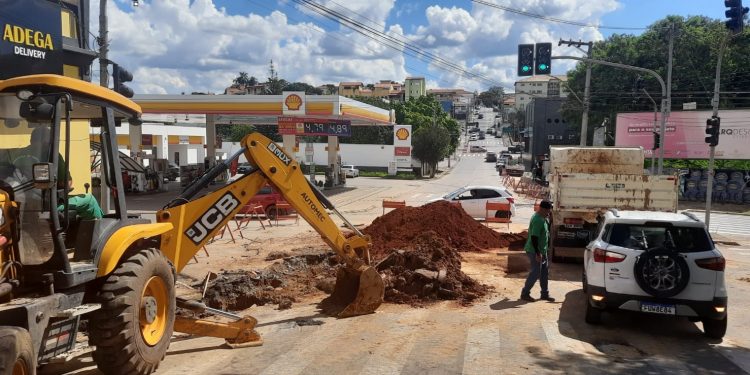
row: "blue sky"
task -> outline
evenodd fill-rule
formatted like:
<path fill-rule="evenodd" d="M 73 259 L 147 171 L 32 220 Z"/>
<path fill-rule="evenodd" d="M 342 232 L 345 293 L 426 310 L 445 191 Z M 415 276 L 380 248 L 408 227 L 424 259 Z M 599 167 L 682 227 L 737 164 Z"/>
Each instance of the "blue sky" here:
<path fill-rule="evenodd" d="M 584 28 L 539 20 L 505 12 L 466 0 L 315 0 L 324 5 L 417 46 L 471 72 L 483 75 L 483 79 L 472 78 L 409 55 L 408 51 L 389 49 L 331 21 L 303 10 L 291 0 L 142 0 L 140 8 L 132 9 L 129 0 L 110 1 L 112 19 L 112 54 L 136 69 L 136 77 L 149 77 L 135 82 L 136 90 L 155 93 L 191 91 L 221 92 L 240 69 L 265 80 L 269 60 L 273 59 L 281 77 L 291 81 L 305 81 L 315 85 L 353 80 L 368 83 L 383 79 L 402 80 L 407 76 L 426 76 L 429 87 L 459 87 L 481 91 L 494 83 L 510 88 L 515 80 L 515 51 L 518 43 L 556 41 L 560 39 L 601 39 L 618 30 Z M 644 27 L 668 15 L 701 15 L 724 19 L 724 5 L 722 0 L 483 0 L 502 5 L 573 21 L 615 26 Z M 553 73 L 562 75 L 573 63 L 554 64 Z M 553 54 L 565 54 L 573 51 L 555 48 Z M 91 9 L 98 9 L 97 1 L 92 0 Z"/>

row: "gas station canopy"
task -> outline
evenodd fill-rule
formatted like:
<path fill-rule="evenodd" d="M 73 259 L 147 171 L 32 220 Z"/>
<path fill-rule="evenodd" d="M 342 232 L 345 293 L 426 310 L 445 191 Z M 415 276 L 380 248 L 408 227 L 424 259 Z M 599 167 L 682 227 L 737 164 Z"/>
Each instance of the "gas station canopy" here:
<path fill-rule="evenodd" d="M 217 124 L 242 124 L 277 125 L 279 117 L 296 115 L 324 119 L 351 121 L 351 126 L 383 126 L 392 125 L 395 121 L 394 115 L 390 111 L 337 95 L 307 95 L 298 92 L 290 93 L 285 92 L 284 95 L 136 95 L 133 100 L 140 105 L 144 113 L 214 114 Z M 290 101 L 289 96 L 296 96 L 295 100 L 301 99 L 301 102 Z"/>

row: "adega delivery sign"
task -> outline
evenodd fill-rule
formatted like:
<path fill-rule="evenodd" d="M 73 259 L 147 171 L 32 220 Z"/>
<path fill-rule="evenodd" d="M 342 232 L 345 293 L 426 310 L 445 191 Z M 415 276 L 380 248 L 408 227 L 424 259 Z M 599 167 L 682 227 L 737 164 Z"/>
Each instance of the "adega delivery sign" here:
<path fill-rule="evenodd" d="M 665 137 L 665 158 L 672 159 L 709 159 L 709 145 L 705 143 L 706 120 L 712 116 L 712 111 L 674 111 L 667 119 Z M 750 142 L 750 110 L 722 110 L 718 113 L 721 120 L 719 143 L 716 149 L 716 157 L 720 159 L 750 159 L 750 151 L 747 146 Z M 653 112 L 639 112 L 637 113 L 618 113 L 616 123 L 616 146 L 642 146 L 649 157 L 653 143 L 654 117 Z M 657 117 L 657 129 L 661 118 Z M 660 150 L 655 150 L 657 156 Z"/>
<path fill-rule="evenodd" d="M 6 79 L 19 76 L 34 74 L 63 74 L 63 59 L 61 15 L 61 7 L 53 2 L 45 0 L 0 0 L 0 79 Z"/>

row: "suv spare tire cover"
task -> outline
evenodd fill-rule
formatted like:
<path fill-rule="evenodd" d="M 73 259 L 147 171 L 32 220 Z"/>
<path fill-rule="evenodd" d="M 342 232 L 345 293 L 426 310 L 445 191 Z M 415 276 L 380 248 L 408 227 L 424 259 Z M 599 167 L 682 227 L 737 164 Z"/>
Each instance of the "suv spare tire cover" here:
<path fill-rule="evenodd" d="M 688 264 L 680 254 L 674 251 L 666 249 L 656 249 L 654 250 L 646 251 L 637 258 L 634 269 L 634 273 L 636 281 L 643 291 L 657 298 L 667 298 L 675 296 L 684 290 L 687 286 L 690 277 Z"/>

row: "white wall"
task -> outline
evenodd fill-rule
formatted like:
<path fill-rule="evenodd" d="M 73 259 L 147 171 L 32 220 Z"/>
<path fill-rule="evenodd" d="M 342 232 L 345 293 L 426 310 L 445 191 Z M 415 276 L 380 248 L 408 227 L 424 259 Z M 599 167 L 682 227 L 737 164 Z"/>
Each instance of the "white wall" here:
<path fill-rule="evenodd" d="M 180 162 L 179 160 L 179 165 L 183 166 L 185 165 L 192 164 L 203 163 L 205 156 L 205 150 L 202 145 L 197 145 L 181 144 L 177 145 L 173 144 L 174 145 L 169 145 L 169 150 L 167 155 L 167 159 L 171 162 L 175 163 L 174 153 L 179 151 Z"/>

